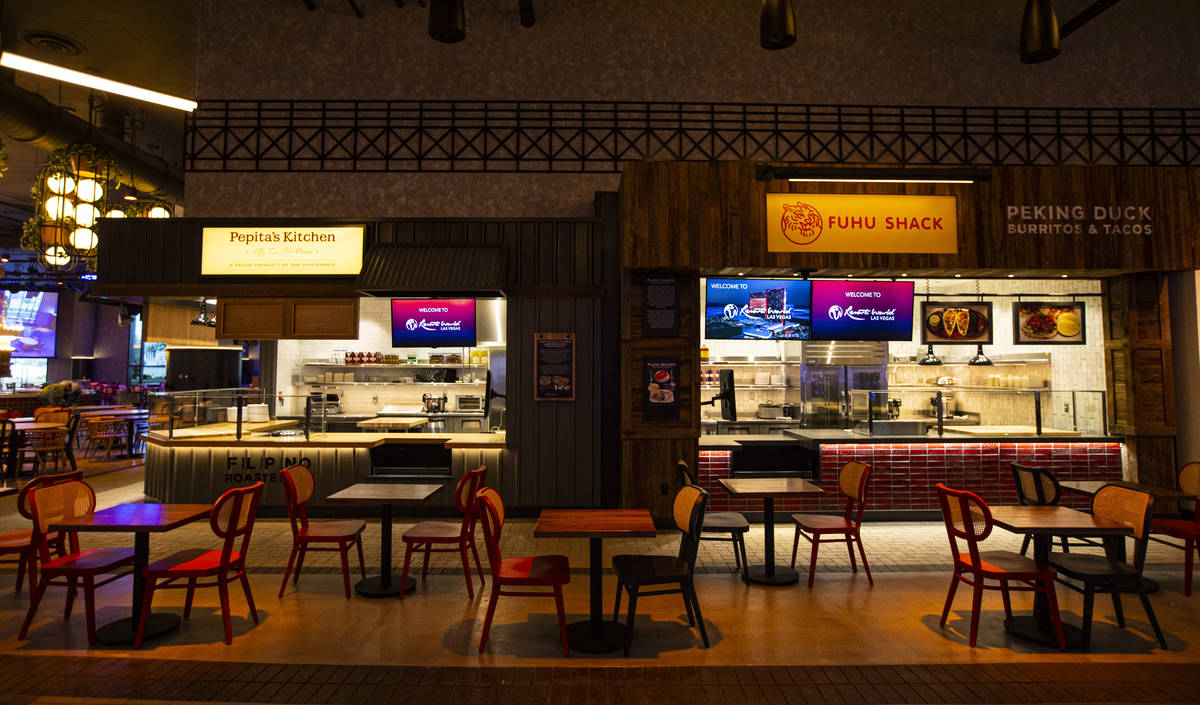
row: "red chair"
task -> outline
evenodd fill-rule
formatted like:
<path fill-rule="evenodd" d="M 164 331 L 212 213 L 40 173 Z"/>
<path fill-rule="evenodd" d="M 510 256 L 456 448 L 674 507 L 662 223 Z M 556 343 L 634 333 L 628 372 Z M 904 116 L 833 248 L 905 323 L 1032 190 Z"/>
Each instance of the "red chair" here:
<path fill-rule="evenodd" d="M 351 596 L 348 559 L 348 550 L 351 545 L 356 545 L 362 578 L 366 578 L 362 544 L 362 533 L 367 525 L 363 520 L 310 522 L 307 516 L 306 504 L 311 498 L 314 491 L 315 483 L 311 470 L 304 465 L 298 464 L 284 469 L 282 475 L 288 512 L 291 523 L 293 542 L 287 565 L 279 593 L 279 598 L 283 595 L 295 561 L 295 573 L 292 581 L 297 584 L 305 556 L 308 551 L 321 552 L 337 551 L 340 555 L 345 594 L 348 600 Z M 334 546 L 322 546 L 322 544 L 337 544 Z"/>
<path fill-rule="evenodd" d="M 1059 648 L 1065 651 L 1066 647 L 1055 591 L 1056 571 L 1051 566 L 1040 565 L 1018 553 L 1007 551 L 979 551 L 978 543 L 990 535 L 992 528 L 992 516 L 986 503 L 974 493 L 952 489 L 940 483 L 936 488 L 954 559 L 954 573 L 942 614 L 940 624 L 945 627 L 959 581 L 973 586 L 972 610 L 969 643 L 973 648 L 976 644 L 983 589 L 989 589 L 1001 591 L 1006 617 L 1011 618 L 1010 591 L 1042 592 L 1047 596 L 1053 625 Z M 956 539 L 963 539 L 967 545 L 968 552 L 960 552 Z M 989 579 L 999 584 L 986 584 Z"/>
<path fill-rule="evenodd" d="M 487 467 L 482 464 L 477 470 L 464 473 L 457 484 L 455 498 L 456 507 L 463 515 L 460 523 L 433 521 L 420 522 L 402 535 L 406 548 L 400 585 L 406 584 L 413 550 L 424 552 L 422 578 L 427 576 L 431 552 L 458 552 L 461 558 L 469 599 L 473 599 L 473 580 L 469 565 L 467 551 L 469 547 L 473 555 L 477 572 L 483 577 L 476 545 L 474 541 L 475 517 L 472 500 L 486 479 Z M 454 544 L 446 548 L 434 548 L 434 544 Z"/>
<path fill-rule="evenodd" d="M 1152 520 L 1151 534 L 1160 534 L 1185 541 L 1182 546 L 1150 535 L 1150 540 L 1184 550 L 1185 556 L 1185 595 L 1190 597 L 1192 593 L 1194 555 L 1200 547 L 1200 509 L 1195 500 L 1191 500 L 1193 519 L 1156 518 Z M 1180 490 L 1200 497 L 1200 462 L 1190 462 L 1180 470 L 1178 478 Z"/>
<path fill-rule="evenodd" d="M 531 596 L 544 597 L 553 596 L 555 600 L 564 656 L 569 656 L 562 587 L 570 581 L 568 557 L 561 555 L 536 556 L 502 559 L 499 545 L 505 517 L 505 509 L 499 493 L 493 488 L 485 487 L 476 494 L 476 511 L 482 524 L 492 577 L 491 596 L 480 639 L 479 654 L 484 652 L 499 596 Z M 504 586 L 527 587 L 549 586 L 553 588 L 553 592 L 503 591 Z"/>
<path fill-rule="evenodd" d="M 34 528 L 8 531 L 0 535 L 0 556 L 16 554 L 16 558 L 0 561 L 6 563 L 18 563 L 18 569 L 15 591 L 20 592 L 23 583 L 25 573 L 28 566 L 31 593 L 37 589 L 38 546 L 34 539 Z M 35 488 L 65 482 L 82 480 L 82 470 L 54 475 L 43 475 L 34 478 L 21 489 L 17 498 L 17 507 L 20 514 L 27 519 L 33 520 L 30 504 L 31 493 Z M 58 532 L 49 532 L 45 538 L 59 558 L 67 554 L 65 536 Z"/>
<path fill-rule="evenodd" d="M 134 647 L 141 648 L 145 626 L 150 615 L 153 596 L 157 590 L 187 588 L 183 618 L 189 618 L 195 589 L 199 587 L 217 587 L 219 592 L 226 645 L 232 643 L 232 631 L 229 602 L 228 584 L 240 579 L 254 624 L 259 622 L 245 568 L 245 560 L 263 487 L 262 481 L 249 486 L 228 490 L 215 501 L 210 514 L 210 525 L 215 535 L 224 541 L 221 549 L 191 549 L 179 552 L 151 564 L 145 569 L 146 589 Z M 215 577 L 214 583 L 198 584 L 198 578 Z M 234 548 L 237 538 L 241 538 L 240 547 Z M 187 585 L 181 585 L 176 582 L 186 579 Z"/>
<path fill-rule="evenodd" d="M 795 566 L 799 540 L 802 535 L 812 543 L 809 571 L 808 586 L 813 587 L 819 544 L 845 542 L 849 552 L 852 570 L 857 573 L 854 546 L 857 545 L 869 584 L 873 586 L 873 581 L 860 537 L 862 517 L 865 506 L 866 488 L 871 468 L 863 463 L 852 461 L 845 464 L 839 472 L 838 481 L 839 491 L 846 500 L 842 517 L 810 513 L 796 513 L 791 517 L 796 526 L 794 538 L 791 566 Z"/>
<path fill-rule="evenodd" d="M 25 639 L 46 588 L 53 585 L 68 588 L 64 618 L 70 617 L 78 583 L 82 582 L 84 595 L 88 644 L 95 644 L 95 628 L 94 592 L 96 588 L 130 574 L 132 571 L 116 574 L 97 583 L 96 578 L 134 563 L 134 548 L 111 548 L 82 551 L 79 547 L 77 534 L 67 532 L 71 553 L 57 558 L 50 557 L 49 526 L 57 522 L 85 517 L 94 511 L 96 502 L 95 494 L 91 487 L 81 480 L 77 480 L 36 487 L 30 495 L 29 509 L 33 519 L 33 539 L 37 546 L 41 578 L 32 594 L 31 603 L 18 637 Z M 54 582 L 54 578 L 64 578 L 66 582 Z"/>

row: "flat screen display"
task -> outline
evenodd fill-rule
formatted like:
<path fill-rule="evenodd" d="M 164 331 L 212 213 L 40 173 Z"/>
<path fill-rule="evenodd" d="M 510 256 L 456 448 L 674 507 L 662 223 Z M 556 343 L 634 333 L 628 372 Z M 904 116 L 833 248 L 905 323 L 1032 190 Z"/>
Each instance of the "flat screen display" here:
<path fill-rule="evenodd" d="M 476 308 L 474 298 L 461 299 L 393 299 L 391 311 L 392 325 L 392 347 L 473 347 L 476 343 Z"/>
<path fill-rule="evenodd" d="M 812 284 L 812 340 L 885 341 L 908 341 L 913 339 L 913 298 L 914 286 L 912 282 L 846 281 L 817 281 Z"/>
<path fill-rule="evenodd" d="M 0 334 L 0 344 L 12 348 L 12 357 L 40 358 L 55 357 L 55 349 L 58 294 L 53 292 L 13 291 L 3 291 L 3 330 Z"/>
<path fill-rule="evenodd" d="M 763 279 L 720 279 L 708 278 L 706 288 L 705 313 L 705 337 L 709 339 L 754 340 L 806 340 L 810 338 L 812 284 L 806 280 Z"/>

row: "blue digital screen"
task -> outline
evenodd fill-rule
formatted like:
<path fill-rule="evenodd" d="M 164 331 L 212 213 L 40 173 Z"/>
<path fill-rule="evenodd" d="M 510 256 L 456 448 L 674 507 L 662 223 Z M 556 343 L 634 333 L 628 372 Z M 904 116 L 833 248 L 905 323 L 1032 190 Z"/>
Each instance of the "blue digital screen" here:
<path fill-rule="evenodd" d="M 810 338 L 812 285 L 808 280 L 762 279 L 722 279 L 708 278 L 706 288 L 705 315 L 705 337 L 711 339 L 752 340 L 806 340 Z"/>

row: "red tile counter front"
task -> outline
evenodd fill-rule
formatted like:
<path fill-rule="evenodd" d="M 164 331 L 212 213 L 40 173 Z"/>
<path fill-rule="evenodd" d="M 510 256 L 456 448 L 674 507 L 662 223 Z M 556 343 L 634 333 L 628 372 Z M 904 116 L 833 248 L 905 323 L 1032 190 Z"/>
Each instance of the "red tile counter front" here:
<path fill-rule="evenodd" d="M 870 465 L 872 470 L 868 488 L 868 510 L 934 510 L 938 509 L 935 487 L 939 482 L 978 493 L 990 504 L 1016 504 L 1017 498 L 1010 463 L 1047 467 L 1061 480 L 1122 480 L 1122 444 L 1114 442 L 998 442 L 954 443 L 872 443 L 822 444 L 820 454 L 822 486 L 828 493 L 820 497 L 775 500 L 777 511 L 833 511 L 842 508 L 836 489 L 837 470 L 847 462 L 854 460 Z M 732 499 L 719 484 L 719 478 L 730 476 L 730 450 L 701 450 L 699 456 L 699 484 L 710 492 L 709 510 L 714 511 L 762 511 L 761 500 Z M 1062 504 L 1079 508 L 1088 507 L 1089 497 L 1064 491 Z"/>

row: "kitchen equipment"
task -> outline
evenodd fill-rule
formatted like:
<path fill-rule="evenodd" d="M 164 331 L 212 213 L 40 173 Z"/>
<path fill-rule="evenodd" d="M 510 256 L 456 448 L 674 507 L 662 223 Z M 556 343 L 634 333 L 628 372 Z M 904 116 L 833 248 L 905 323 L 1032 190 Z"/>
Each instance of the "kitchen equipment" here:
<path fill-rule="evenodd" d="M 888 414 L 890 419 L 898 419 L 900 415 L 901 399 L 888 399 Z"/>
<path fill-rule="evenodd" d="M 460 412 L 483 412 L 483 395 L 457 395 L 455 399 L 455 409 Z"/>
<path fill-rule="evenodd" d="M 782 406 L 783 416 L 787 418 L 801 418 L 803 412 L 801 404 L 785 404 Z"/>
<path fill-rule="evenodd" d="M 448 399 L 445 393 L 439 396 L 427 394 L 422 395 L 423 411 L 426 413 L 446 413 L 446 406 Z"/>
<path fill-rule="evenodd" d="M 771 374 L 768 372 L 760 372 L 755 374 L 754 381 L 754 385 L 765 386 L 771 384 Z"/>
<path fill-rule="evenodd" d="M 314 392 L 309 395 L 311 400 L 311 410 L 313 415 L 339 415 L 342 413 L 340 407 L 340 394 L 336 393 L 326 393 Z"/>
<path fill-rule="evenodd" d="M 768 419 L 779 418 L 783 415 L 783 410 L 782 405 L 765 403 L 767 404 L 758 404 L 757 414 L 758 418 Z"/>

